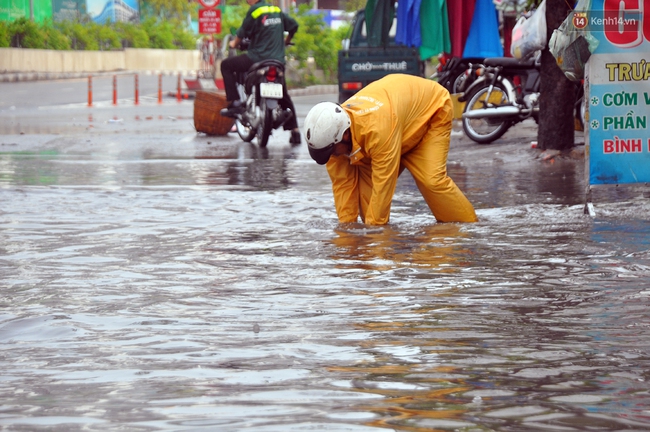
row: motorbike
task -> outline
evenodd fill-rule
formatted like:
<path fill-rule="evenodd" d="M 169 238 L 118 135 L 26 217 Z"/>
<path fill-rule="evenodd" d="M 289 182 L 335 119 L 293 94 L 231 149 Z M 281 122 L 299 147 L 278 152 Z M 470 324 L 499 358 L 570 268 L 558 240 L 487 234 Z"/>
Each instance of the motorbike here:
<path fill-rule="evenodd" d="M 237 87 L 241 103 L 245 108 L 242 112 L 235 115 L 235 130 L 244 142 L 251 142 L 255 137 L 260 148 L 266 147 L 273 130 L 281 127 L 294 115 L 291 111 L 280 106 L 280 102 L 286 90 L 285 81 L 285 65 L 281 62 L 270 58 L 253 64 L 246 73 L 237 74 Z M 249 44 L 248 40 L 244 39 L 240 44 L 239 50 L 246 50 Z M 227 46 L 227 40 L 223 44 Z"/>
<path fill-rule="evenodd" d="M 477 76 L 475 74 L 477 67 L 483 64 L 484 58 L 472 57 L 461 58 L 459 57 L 451 57 L 441 54 L 438 58 L 439 62 L 436 71 L 429 78 L 435 80 L 444 87 L 452 94 L 458 93 L 462 93 L 474 82 Z"/>
<path fill-rule="evenodd" d="M 478 69 L 478 77 L 458 100 L 466 103 L 462 117 L 463 130 L 468 137 L 479 144 L 488 144 L 499 138 L 512 126 L 529 118 L 533 118 L 537 123 L 539 114 L 540 70 L 541 65 L 539 56 L 526 61 L 522 61 L 512 58 L 501 57 L 485 59 L 483 67 Z M 575 120 L 579 123 L 580 128 L 584 128 L 585 115 L 583 86 L 578 84 L 576 88 L 576 95 L 574 105 Z"/>
<path fill-rule="evenodd" d="M 468 137 L 479 144 L 491 143 L 502 136 L 513 125 L 531 117 L 537 121 L 539 112 L 540 66 L 539 59 L 533 59 L 526 61 L 520 61 L 514 58 L 498 57 L 484 59 L 484 68 L 478 72 L 480 76 L 464 93 L 458 100 L 466 103 L 462 118 L 463 130 Z"/>

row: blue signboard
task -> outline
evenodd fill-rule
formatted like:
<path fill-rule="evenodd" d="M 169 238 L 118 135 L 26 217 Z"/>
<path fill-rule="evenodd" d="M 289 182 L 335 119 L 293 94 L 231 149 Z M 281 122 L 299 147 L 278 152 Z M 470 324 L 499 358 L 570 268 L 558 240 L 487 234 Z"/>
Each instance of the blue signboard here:
<path fill-rule="evenodd" d="M 588 30 L 599 41 L 598 46 L 589 60 L 587 79 L 589 114 L 587 144 L 589 185 L 650 182 L 650 86 L 650 0 L 593 0 L 591 10 L 587 12 Z"/>

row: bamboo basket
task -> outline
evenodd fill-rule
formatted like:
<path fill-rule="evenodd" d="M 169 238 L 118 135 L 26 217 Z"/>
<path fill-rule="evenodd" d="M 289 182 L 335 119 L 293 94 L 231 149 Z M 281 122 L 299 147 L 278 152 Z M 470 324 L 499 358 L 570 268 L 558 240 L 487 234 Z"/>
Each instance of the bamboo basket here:
<path fill-rule="evenodd" d="M 221 116 L 219 111 L 223 108 L 227 107 L 227 102 L 224 94 L 212 91 L 197 91 L 194 102 L 194 126 L 197 131 L 210 135 L 226 135 L 231 129 L 234 123 L 234 119 Z"/>

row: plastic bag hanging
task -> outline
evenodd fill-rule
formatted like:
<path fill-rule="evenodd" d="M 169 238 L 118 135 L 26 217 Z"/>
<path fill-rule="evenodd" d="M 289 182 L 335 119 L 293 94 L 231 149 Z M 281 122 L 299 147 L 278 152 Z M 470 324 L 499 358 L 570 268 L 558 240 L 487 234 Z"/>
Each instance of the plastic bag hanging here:
<path fill-rule="evenodd" d="M 549 49 L 551 53 L 555 58 L 556 62 L 567 78 L 573 81 L 579 81 L 584 78 L 584 73 L 585 65 L 588 60 L 597 47 L 599 42 L 589 31 L 584 28 L 580 28 L 574 24 L 575 17 L 581 17 L 578 14 L 586 13 L 591 7 L 591 0 L 579 0 L 574 11 L 571 12 L 558 28 L 553 33 L 549 42 Z"/>
<path fill-rule="evenodd" d="M 512 38 L 510 50 L 513 57 L 519 59 L 525 59 L 531 57 L 537 51 L 543 49 L 546 45 L 547 36 L 546 25 L 546 1 L 544 0 L 530 18 L 521 17 L 512 30 Z"/>

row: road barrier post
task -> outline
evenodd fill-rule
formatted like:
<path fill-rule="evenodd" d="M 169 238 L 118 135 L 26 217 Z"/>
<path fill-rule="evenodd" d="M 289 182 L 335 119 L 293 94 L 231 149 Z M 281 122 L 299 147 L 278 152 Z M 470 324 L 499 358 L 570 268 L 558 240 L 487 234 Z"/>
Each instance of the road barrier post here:
<path fill-rule="evenodd" d="M 92 75 L 89 75 L 88 78 L 88 107 L 92 107 Z"/>
<path fill-rule="evenodd" d="M 162 104 L 162 74 L 159 74 L 158 81 L 158 104 Z"/>
<path fill-rule="evenodd" d="M 139 103 L 139 79 L 137 74 L 135 74 L 135 105 L 138 105 Z"/>
<path fill-rule="evenodd" d="M 117 82 L 116 75 L 114 75 L 113 78 L 113 105 L 117 105 Z"/>

